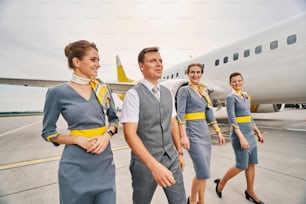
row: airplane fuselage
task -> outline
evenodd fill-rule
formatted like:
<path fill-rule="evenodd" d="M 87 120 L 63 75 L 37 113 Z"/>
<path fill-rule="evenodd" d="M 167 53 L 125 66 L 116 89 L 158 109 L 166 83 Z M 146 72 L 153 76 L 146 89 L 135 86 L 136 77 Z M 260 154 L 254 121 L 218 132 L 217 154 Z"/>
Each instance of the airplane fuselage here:
<path fill-rule="evenodd" d="M 229 85 L 229 75 L 233 72 L 240 72 L 244 77 L 244 88 L 252 97 L 252 102 L 260 104 L 289 103 L 306 103 L 306 82 L 305 78 L 306 74 L 306 14 L 304 14 L 274 26 L 262 32 L 257 33 L 250 37 L 209 53 L 193 58 L 185 62 L 164 70 L 163 79 L 171 79 L 186 78 L 185 71 L 188 64 L 193 63 L 200 63 L 204 65 L 205 69 L 203 77 L 203 81 L 209 85 L 213 90 L 210 97 L 223 101 L 231 89 Z"/>

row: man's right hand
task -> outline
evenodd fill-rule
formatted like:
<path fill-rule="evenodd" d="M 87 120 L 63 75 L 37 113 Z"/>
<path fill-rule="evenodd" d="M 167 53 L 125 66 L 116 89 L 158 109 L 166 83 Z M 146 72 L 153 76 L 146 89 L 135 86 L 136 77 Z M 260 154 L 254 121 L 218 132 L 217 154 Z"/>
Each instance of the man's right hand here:
<path fill-rule="evenodd" d="M 169 187 L 176 183 L 176 182 L 173 175 L 171 171 L 168 170 L 165 166 L 158 162 L 157 162 L 152 166 L 151 171 L 151 172 L 154 178 L 158 185 L 159 185 L 165 188 L 168 187 Z"/>

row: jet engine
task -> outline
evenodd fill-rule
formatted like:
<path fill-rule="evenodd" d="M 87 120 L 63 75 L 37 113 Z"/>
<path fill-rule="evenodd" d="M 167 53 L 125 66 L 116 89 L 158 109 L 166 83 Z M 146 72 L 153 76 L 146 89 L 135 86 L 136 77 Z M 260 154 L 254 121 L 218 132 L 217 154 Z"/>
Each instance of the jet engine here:
<path fill-rule="evenodd" d="M 276 112 L 280 112 L 284 110 L 285 106 L 285 104 L 252 104 L 251 107 L 251 112 L 256 113 L 263 113 Z"/>

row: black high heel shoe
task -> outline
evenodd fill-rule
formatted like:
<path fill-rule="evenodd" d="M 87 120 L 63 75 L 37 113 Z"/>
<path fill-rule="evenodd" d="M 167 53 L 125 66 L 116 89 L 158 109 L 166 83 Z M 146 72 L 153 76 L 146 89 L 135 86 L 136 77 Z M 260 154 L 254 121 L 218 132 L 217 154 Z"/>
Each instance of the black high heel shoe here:
<path fill-rule="evenodd" d="M 187 204 L 190 204 L 190 197 L 188 197 L 187 202 Z M 198 202 L 196 203 L 198 204 Z"/>
<path fill-rule="evenodd" d="M 216 188 L 215 189 L 216 193 L 219 198 L 222 198 L 222 192 L 218 191 L 218 187 L 220 180 L 221 179 L 216 179 L 215 178 L 214 183 L 216 183 Z"/>
<path fill-rule="evenodd" d="M 245 195 L 246 199 L 252 201 L 256 204 L 264 204 L 264 202 L 260 201 L 256 202 L 258 201 L 255 201 L 251 195 L 249 195 L 249 194 L 245 189 Z"/>

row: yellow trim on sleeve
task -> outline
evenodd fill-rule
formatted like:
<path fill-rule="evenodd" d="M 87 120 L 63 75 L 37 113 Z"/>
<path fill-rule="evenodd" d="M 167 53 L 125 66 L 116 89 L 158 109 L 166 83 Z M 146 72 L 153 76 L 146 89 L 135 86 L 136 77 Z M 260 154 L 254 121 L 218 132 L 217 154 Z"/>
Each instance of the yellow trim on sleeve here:
<path fill-rule="evenodd" d="M 235 125 L 236 124 L 231 124 L 232 127 L 236 129 L 239 129 L 239 126 Z"/>
<path fill-rule="evenodd" d="M 59 133 L 54 133 L 56 134 L 52 134 L 46 137 L 47 141 L 50 142 L 51 142 L 51 139 L 55 138 L 59 135 L 61 134 Z"/>
<path fill-rule="evenodd" d="M 210 125 L 217 124 L 217 121 L 213 121 L 209 123 Z"/>
<path fill-rule="evenodd" d="M 186 124 L 186 121 L 185 120 L 181 120 L 177 115 L 177 120 L 179 124 Z"/>
<path fill-rule="evenodd" d="M 110 126 L 113 126 L 117 128 L 118 127 L 118 123 L 111 123 Z"/>

